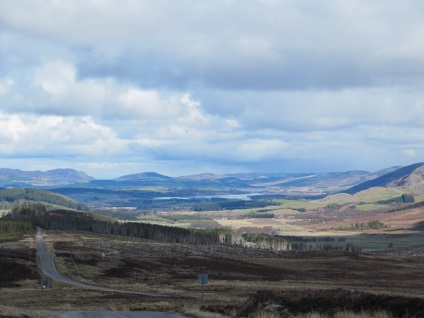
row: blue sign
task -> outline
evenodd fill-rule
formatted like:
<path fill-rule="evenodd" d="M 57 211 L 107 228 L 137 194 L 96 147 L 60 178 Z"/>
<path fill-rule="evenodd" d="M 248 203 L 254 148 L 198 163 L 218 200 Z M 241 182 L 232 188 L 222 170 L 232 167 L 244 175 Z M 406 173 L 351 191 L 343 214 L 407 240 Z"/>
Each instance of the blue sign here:
<path fill-rule="evenodd" d="M 208 283 L 208 275 L 206 274 L 200 274 L 198 277 L 198 283 L 204 285 Z"/>

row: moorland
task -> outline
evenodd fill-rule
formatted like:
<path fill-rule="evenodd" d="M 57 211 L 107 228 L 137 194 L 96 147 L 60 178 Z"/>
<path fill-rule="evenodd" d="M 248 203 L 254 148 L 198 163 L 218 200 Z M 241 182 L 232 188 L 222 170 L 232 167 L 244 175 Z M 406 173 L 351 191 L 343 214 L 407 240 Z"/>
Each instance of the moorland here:
<path fill-rule="evenodd" d="M 67 169 L 65 182 L 54 174 L 54 183 L 43 174 L 43 182 L 32 180 L 32 185 L 21 172 L 18 180 L 3 181 L 8 188 L 0 191 L 1 209 L 4 216 L 0 221 L 0 288 L 2 310 L 18 318 L 30 314 L 21 312 L 19 308 L 128 311 L 160 311 L 181 313 L 190 317 L 313 317 L 424 317 L 424 297 L 422 276 L 424 272 L 424 218 L 423 163 L 405 167 L 395 167 L 372 173 L 356 172 L 325 174 L 263 174 L 216 176 L 210 174 L 175 178 L 149 173 L 126 176 L 113 180 L 95 180 L 80 173 L 76 176 Z M 85 290 L 48 279 L 40 269 L 36 251 L 35 226 L 41 226 L 49 249 L 54 255 L 57 269 L 63 275 L 84 283 L 125 290 L 160 294 L 162 297 Z M 203 273 L 208 273 L 204 304 L 200 304 L 200 287 L 196 278 Z M 9 187 L 8 181 L 18 187 Z"/>

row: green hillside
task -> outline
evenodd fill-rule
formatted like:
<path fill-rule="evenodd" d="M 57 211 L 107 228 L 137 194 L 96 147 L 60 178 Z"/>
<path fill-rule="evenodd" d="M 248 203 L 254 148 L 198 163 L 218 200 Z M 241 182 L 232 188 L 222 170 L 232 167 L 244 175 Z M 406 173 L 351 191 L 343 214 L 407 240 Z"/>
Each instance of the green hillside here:
<path fill-rule="evenodd" d="M 60 208 L 65 208 L 77 210 L 82 211 L 87 211 L 89 208 L 82 204 L 77 202 L 70 198 L 62 195 L 39 189 L 23 188 L 9 188 L 0 191 L 0 210 L 10 210 L 15 207 L 23 204 L 30 203 L 40 203 L 46 206 L 48 210 Z"/>

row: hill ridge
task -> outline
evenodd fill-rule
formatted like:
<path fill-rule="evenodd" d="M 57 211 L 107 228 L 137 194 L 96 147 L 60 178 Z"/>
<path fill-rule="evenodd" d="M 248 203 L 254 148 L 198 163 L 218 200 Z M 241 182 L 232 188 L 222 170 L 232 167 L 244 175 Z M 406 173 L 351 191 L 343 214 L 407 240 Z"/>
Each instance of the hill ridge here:
<path fill-rule="evenodd" d="M 84 172 L 68 168 L 61 168 L 44 171 L 35 170 L 37 171 L 27 171 L 18 169 L 4 168 L 0 168 L 0 186 L 8 187 L 19 186 L 17 187 L 34 186 L 50 186 L 65 185 L 75 183 L 83 183 L 93 180 L 95 179 Z"/>
<path fill-rule="evenodd" d="M 420 169 L 418 173 L 421 172 L 422 178 L 420 182 L 424 185 L 424 162 L 420 162 L 403 167 L 389 173 L 383 175 L 375 179 L 366 181 L 341 192 L 341 193 L 354 194 L 361 191 L 374 187 L 393 187 L 402 186 L 403 181 L 403 186 L 414 187 L 413 182 L 416 184 L 419 178 L 415 178 L 414 182 L 411 178 L 407 179 L 418 169 Z M 409 179 L 409 182 L 405 181 Z"/>

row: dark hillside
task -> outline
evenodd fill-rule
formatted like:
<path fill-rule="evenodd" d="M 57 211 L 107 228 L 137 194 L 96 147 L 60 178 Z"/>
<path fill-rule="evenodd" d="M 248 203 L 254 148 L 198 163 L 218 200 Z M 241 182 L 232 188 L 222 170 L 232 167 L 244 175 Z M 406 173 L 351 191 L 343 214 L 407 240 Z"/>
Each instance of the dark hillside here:
<path fill-rule="evenodd" d="M 14 208 L 11 213 L 1 219 L 2 222 L 7 222 L 11 220 L 20 221 L 24 221 L 29 220 L 34 228 L 37 226 L 47 230 L 56 230 L 63 231 L 67 230 L 76 231 L 85 231 L 102 234 L 113 235 L 118 235 L 151 239 L 161 241 L 178 243 L 181 242 L 195 244 L 210 244 L 227 243 L 231 241 L 231 231 L 227 229 L 217 229 L 207 230 L 189 229 L 144 223 L 135 223 L 131 222 L 125 223 L 120 223 L 112 219 L 103 218 L 104 220 L 99 219 L 98 215 L 90 213 L 62 209 L 47 211 L 45 207 L 41 204 L 34 204 L 30 205 L 24 205 Z"/>
<path fill-rule="evenodd" d="M 389 184 L 397 180 L 405 178 L 407 176 L 417 169 L 424 165 L 424 163 L 416 163 L 396 170 L 373 180 L 367 181 L 355 186 L 341 192 L 351 194 L 353 195 L 358 192 L 374 187 L 385 187 L 390 186 Z"/>
<path fill-rule="evenodd" d="M 249 313 L 254 312 L 262 308 L 267 304 L 271 308 L 275 308 L 277 317 L 288 312 L 294 315 L 301 314 L 305 314 L 309 312 L 317 312 L 333 317 L 334 312 L 346 310 L 357 313 L 370 312 L 376 312 L 386 310 L 394 315 L 392 317 L 424 317 L 424 299 L 418 298 L 374 294 L 357 291 L 340 289 L 316 290 L 289 290 L 280 292 L 260 291 L 250 297 L 244 305 L 239 310 L 238 316 L 243 317 L 247 317 Z"/>
<path fill-rule="evenodd" d="M 89 210 L 86 206 L 71 199 L 63 195 L 58 194 L 54 193 L 44 190 L 31 188 L 8 188 L 0 191 L 0 201 L 10 205 L 10 209 L 15 206 L 25 203 L 42 203 L 49 207 L 62 207 L 71 209 L 82 210 Z"/>

